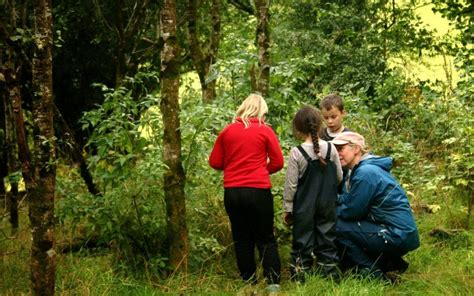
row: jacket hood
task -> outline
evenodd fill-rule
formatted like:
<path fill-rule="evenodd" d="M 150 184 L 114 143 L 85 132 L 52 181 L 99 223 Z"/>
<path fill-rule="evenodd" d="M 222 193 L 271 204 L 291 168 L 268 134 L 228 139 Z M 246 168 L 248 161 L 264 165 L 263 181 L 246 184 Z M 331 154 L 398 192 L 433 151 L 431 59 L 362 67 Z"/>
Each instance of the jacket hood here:
<path fill-rule="evenodd" d="M 390 172 L 391 169 L 393 165 L 393 161 L 392 158 L 388 157 L 383 157 L 377 156 L 370 154 L 366 154 L 362 159 L 360 165 L 366 165 L 368 164 L 377 166 L 388 172 Z"/>

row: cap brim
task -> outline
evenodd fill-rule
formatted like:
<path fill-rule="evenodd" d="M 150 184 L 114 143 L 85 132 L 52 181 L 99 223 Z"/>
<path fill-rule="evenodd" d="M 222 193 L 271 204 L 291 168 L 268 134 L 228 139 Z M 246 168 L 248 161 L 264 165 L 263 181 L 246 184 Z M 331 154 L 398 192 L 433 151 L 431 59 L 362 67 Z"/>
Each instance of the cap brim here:
<path fill-rule="evenodd" d="M 345 145 L 350 143 L 348 141 L 340 140 L 332 140 L 331 142 L 335 145 Z"/>

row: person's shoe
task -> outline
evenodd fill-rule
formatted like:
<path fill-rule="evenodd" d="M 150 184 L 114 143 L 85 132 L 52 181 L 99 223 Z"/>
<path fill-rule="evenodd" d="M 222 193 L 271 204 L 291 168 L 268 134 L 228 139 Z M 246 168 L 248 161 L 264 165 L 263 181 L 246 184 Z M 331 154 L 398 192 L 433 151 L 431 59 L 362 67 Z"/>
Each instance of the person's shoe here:
<path fill-rule="evenodd" d="M 402 257 L 395 257 L 384 260 L 382 263 L 383 268 L 382 268 L 385 273 L 390 272 L 401 274 L 405 272 L 408 269 L 409 263 L 405 261 Z"/>
<path fill-rule="evenodd" d="M 402 273 L 403 273 L 408 269 L 409 263 L 405 261 L 402 257 L 399 257 L 394 260 L 394 270 L 401 274 Z"/>

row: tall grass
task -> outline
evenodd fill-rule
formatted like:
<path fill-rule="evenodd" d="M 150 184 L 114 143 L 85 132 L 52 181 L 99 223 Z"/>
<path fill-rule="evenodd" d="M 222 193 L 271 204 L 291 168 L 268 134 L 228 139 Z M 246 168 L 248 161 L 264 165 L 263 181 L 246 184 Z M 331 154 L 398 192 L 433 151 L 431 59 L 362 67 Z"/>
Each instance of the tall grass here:
<path fill-rule="evenodd" d="M 409 270 L 404 274 L 400 283 L 395 285 L 348 276 L 338 283 L 316 276 L 308 278 L 304 285 L 288 281 L 287 265 L 289 259 L 287 241 L 283 239 L 280 246 L 283 268 L 282 291 L 279 295 L 474 295 L 474 251 L 472 247 L 474 236 L 472 231 L 461 231 L 446 237 L 430 236 L 430 231 L 446 218 L 448 210 L 443 208 L 436 213 L 417 213 L 417 220 L 421 234 L 421 247 L 415 251 L 408 254 L 406 259 L 410 262 Z M 127 272 L 126 267 L 118 268 L 108 249 L 96 249 L 64 254 L 58 254 L 56 288 L 57 295 L 256 295 L 265 295 L 265 284 L 261 281 L 255 286 L 247 286 L 239 280 L 232 249 L 222 253 L 220 260 L 209 259 L 205 265 L 190 269 L 187 274 L 174 274 L 167 278 L 162 278 L 158 272 L 150 270 L 139 273 Z M 15 237 L 0 239 L 0 295 L 29 295 L 29 259 L 30 237 L 24 208 L 21 208 L 21 228 Z M 4 220 L 1 225 L 1 233 L 9 233 L 8 224 Z"/>

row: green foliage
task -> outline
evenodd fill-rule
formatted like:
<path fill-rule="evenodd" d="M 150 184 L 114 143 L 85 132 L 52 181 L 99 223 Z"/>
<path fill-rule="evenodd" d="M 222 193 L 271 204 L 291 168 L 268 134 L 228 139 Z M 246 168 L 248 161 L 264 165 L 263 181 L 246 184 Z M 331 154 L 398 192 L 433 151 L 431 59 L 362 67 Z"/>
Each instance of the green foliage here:
<path fill-rule="evenodd" d="M 429 160 L 436 165 L 435 174 L 443 177 L 437 179 L 444 185 L 438 187 L 438 194 L 441 187 L 441 192 L 455 196 L 460 196 L 467 208 L 472 201 L 474 173 L 473 167 L 474 163 L 473 130 L 474 119 L 472 116 L 473 109 L 470 105 L 464 103 L 463 99 L 455 96 L 451 96 L 447 98 L 442 98 L 440 93 L 437 97 L 430 98 L 428 93 L 425 100 L 413 102 L 409 106 L 414 116 L 413 120 L 407 121 L 404 127 L 411 132 L 408 135 L 411 141 L 417 144 L 421 154 L 428 156 Z M 470 223 L 468 220 L 463 226 L 468 227 Z M 469 218 L 470 212 L 467 213 Z"/>
<path fill-rule="evenodd" d="M 393 172 L 407 192 L 414 209 L 422 236 L 422 248 L 408 255 L 411 265 L 400 286 L 394 287 L 350 277 L 338 284 L 313 276 L 305 286 L 287 282 L 287 270 L 283 271 L 283 291 L 290 295 L 322 294 L 327 295 L 444 294 L 448 293 L 467 294 L 474 285 L 467 275 L 472 274 L 472 232 L 466 231 L 452 240 L 437 240 L 429 236 L 430 229 L 439 225 L 458 228 L 469 226 L 465 221 L 473 186 L 473 154 L 472 57 L 452 43 L 438 48 L 457 54 L 457 65 L 463 78 L 451 89 L 447 84 L 434 81 L 411 81 L 398 69 L 391 67 L 389 62 L 392 57 L 414 57 L 425 52 L 433 42 L 430 32 L 423 28 L 413 10 L 416 0 L 403 7 L 394 6 L 388 1 L 278 1 L 273 7 L 271 90 L 267 100 L 269 107 L 268 120 L 278 134 L 285 156 L 296 141 L 292 135 L 291 122 L 294 113 L 304 102 L 316 105 L 323 95 L 337 90 L 344 98 L 348 113 L 344 123 L 351 129 L 363 133 L 375 154 L 393 156 L 395 162 Z M 154 93 L 160 83 L 154 71 L 160 64 L 149 58 L 138 67 L 143 70 L 116 89 L 102 86 L 103 104 L 84 114 L 81 124 L 90 136 L 86 147 L 89 166 L 104 195 L 100 197 L 92 197 L 80 186 L 78 173 L 63 169 L 58 178 L 58 219 L 62 228 L 72 227 L 111 247 L 112 252 L 94 259 L 86 254 L 71 255 L 63 260 L 60 270 L 60 292 L 76 294 L 159 294 L 163 291 L 186 294 L 230 294 L 252 290 L 238 281 L 228 219 L 223 206 L 222 173 L 209 168 L 207 160 L 216 136 L 233 118 L 237 108 L 250 91 L 249 68 L 257 61 L 255 53 L 255 19 L 230 8 L 224 11 L 221 46 L 212 76 L 218 79 L 217 100 L 204 106 L 199 90 L 182 81 L 187 87 L 180 92 L 182 153 L 187 182 L 185 187 L 190 245 L 190 269 L 188 275 L 173 275 L 165 280 L 159 277 L 166 267 L 166 213 L 163 198 L 162 121 L 158 106 L 159 100 Z M 275 225 L 284 267 L 288 261 L 291 233 L 281 220 L 281 204 L 284 175 L 283 171 L 272 176 L 275 211 Z M 64 40 L 78 40 L 69 14 L 60 20 Z M 111 38 L 102 32 L 92 43 L 99 46 L 102 58 L 109 51 L 102 47 Z M 431 215 L 420 210 L 426 204 L 438 205 L 441 211 Z M 71 67 L 77 67 L 84 59 L 71 60 Z M 104 65 L 104 77 L 110 74 L 110 65 Z M 109 78 L 97 79 L 106 86 Z M 126 276 L 133 270 L 134 278 Z M 124 272 L 117 275 L 118 266 Z M 254 288 L 263 289 L 263 283 Z"/>
<path fill-rule="evenodd" d="M 271 91 L 270 98 L 266 99 L 269 109 L 269 113 L 268 120 L 276 132 L 284 142 L 287 138 L 291 141 L 292 135 L 292 129 L 291 122 L 296 111 L 305 103 L 313 103 L 315 94 L 310 92 L 315 90 L 312 88 L 305 92 L 299 92 L 298 89 L 306 83 L 306 74 L 308 70 L 318 66 L 321 63 L 311 57 L 304 57 L 302 58 L 293 58 L 285 62 L 279 62 L 272 68 L 271 72 L 272 86 L 275 91 Z M 289 146 L 291 142 L 282 144 L 284 146 Z"/>
<path fill-rule="evenodd" d="M 104 103 L 96 109 L 87 112 L 83 115 L 82 126 L 84 130 L 92 130 L 89 140 L 86 146 L 95 154 L 89 157 L 90 164 L 95 170 L 100 182 L 106 191 L 108 185 L 115 187 L 122 182 L 132 177 L 132 169 L 139 157 L 143 156 L 145 148 L 150 143 L 142 136 L 141 131 L 140 116 L 141 112 L 153 104 L 157 104 L 157 99 L 151 96 L 138 104 L 132 96 L 132 92 L 124 87 L 121 87 L 115 90 L 102 86 L 105 97 Z"/>
<path fill-rule="evenodd" d="M 132 96 L 133 92 L 124 86 L 114 90 L 103 86 L 104 103 L 96 109 L 85 113 L 82 120 L 83 128 L 91 132 L 86 148 L 90 151 L 89 166 L 97 182 L 102 189 L 103 196 L 98 197 L 84 194 L 69 198 L 67 181 L 57 186 L 64 195 L 59 205 L 58 216 L 64 225 L 72 225 L 84 230 L 91 239 L 97 239 L 99 244 L 110 245 L 114 251 L 114 260 L 137 271 L 145 267 L 157 270 L 166 270 L 166 218 L 161 177 L 164 170 L 164 165 L 161 160 L 161 118 L 154 107 L 159 101 L 154 95 L 147 95 L 138 101 Z M 128 80 L 128 86 L 136 91 L 140 87 L 139 93 L 146 93 L 143 74 Z M 61 189 L 65 184 L 67 188 Z"/>
<path fill-rule="evenodd" d="M 133 171 L 133 179 L 125 180 L 115 188 L 100 197 L 94 196 L 84 192 L 71 197 L 68 193 L 80 191 L 76 184 L 59 179 L 58 192 L 62 196 L 58 203 L 57 216 L 61 225 L 68 228 L 72 227 L 72 235 L 84 234 L 86 239 L 84 245 L 91 239 L 97 245 L 107 245 L 112 248 L 115 262 L 119 265 L 135 271 L 140 271 L 144 268 L 151 268 L 157 271 L 166 269 L 166 220 L 163 196 L 158 180 L 148 175 L 148 168 L 139 164 Z"/>
<path fill-rule="evenodd" d="M 320 93 L 327 85 L 331 90 L 357 92 L 361 90 L 370 98 L 377 97 L 374 89 L 385 84 L 386 80 L 397 74 L 391 71 L 388 59 L 402 55 L 417 55 L 424 49 L 429 48 L 432 43 L 432 38 L 429 32 L 421 26 L 421 22 L 414 12 L 415 2 L 411 1 L 402 6 L 389 1 L 364 2 L 356 1 L 292 1 L 287 4 L 279 3 L 285 9 L 276 9 L 276 13 L 282 21 L 275 29 L 275 43 L 279 45 L 279 50 L 274 55 L 277 61 L 288 61 L 294 58 L 305 57 L 318 61 L 315 65 L 304 71 L 305 75 L 301 85 L 296 85 L 296 91 L 303 94 Z M 380 110 L 384 106 L 375 106 Z M 292 50 L 282 50 L 288 47 Z"/>
<path fill-rule="evenodd" d="M 471 42 L 473 38 L 472 33 L 472 22 L 474 18 L 474 4 L 469 1 L 440 0 L 433 0 L 431 1 L 434 5 L 433 11 L 439 12 L 448 19 L 453 22 L 456 28 L 461 31 L 460 38 L 462 46 L 467 46 Z M 472 51 L 472 47 L 469 49 Z"/>

